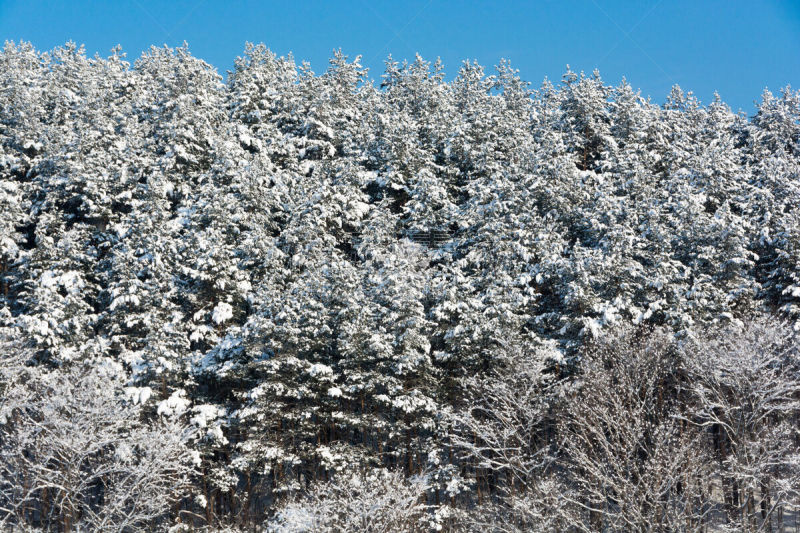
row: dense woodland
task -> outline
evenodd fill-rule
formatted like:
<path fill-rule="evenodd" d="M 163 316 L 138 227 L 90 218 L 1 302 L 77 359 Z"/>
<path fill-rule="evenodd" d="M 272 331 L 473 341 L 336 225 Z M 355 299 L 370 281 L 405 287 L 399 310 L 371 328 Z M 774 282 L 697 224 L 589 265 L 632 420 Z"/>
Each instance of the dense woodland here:
<path fill-rule="evenodd" d="M 718 98 L 706 105 L 675 86 L 662 105 L 644 98 L 624 80 L 617 86 L 568 69 L 561 81 L 532 88 L 504 61 L 491 73 L 467 61 L 449 82 L 440 63 L 386 61 L 385 72 L 372 80 L 358 60 L 336 53 L 323 74 L 250 44 L 225 78 L 185 48 L 153 48 L 131 63 L 118 48 L 108 58 L 89 57 L 72 42 L 44 54 L 25 43 L 6 43 L 0 61 L 0 527 L 13 530 L 80 531 L 198 530 L 326 532 L 781 531 L 797 523 L 800 477 L 800 92 L 763 93 L 753 116 L 733 112 Z"/>

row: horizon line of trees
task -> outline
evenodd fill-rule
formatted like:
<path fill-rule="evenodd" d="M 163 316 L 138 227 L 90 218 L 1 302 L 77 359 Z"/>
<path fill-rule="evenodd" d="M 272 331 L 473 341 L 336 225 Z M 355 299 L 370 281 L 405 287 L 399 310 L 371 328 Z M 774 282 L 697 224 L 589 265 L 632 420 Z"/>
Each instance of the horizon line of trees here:
<path fill-rule="evenodd" d="M 718 98 L 704 106 L 676 85 L 662 106 L 645 99 L 626 82 L 610 87 L 598 75 L 571 72 L 533 90 L 505 60 L 488 76 L 479 64 L 465 61 L 454 80 L 445 82 L 441 63 L 388 61 L 377 86 L 359 62 L 336 52 L 324 74 L 250 43 L 226 79 L 184 47 L 154 47 L 130 64 L 120 49 L 90 58 L 73 42 L 43 53 L 26 43 L 5 43 L 0 61 L 0 526 L 60 531 L 231 528 L 276 531 L 701 531 L 780 531 L 798 512 L 798 330 L 800 326 L 800 92 L 764 93 L 753 117 L 734 113 Z"/>

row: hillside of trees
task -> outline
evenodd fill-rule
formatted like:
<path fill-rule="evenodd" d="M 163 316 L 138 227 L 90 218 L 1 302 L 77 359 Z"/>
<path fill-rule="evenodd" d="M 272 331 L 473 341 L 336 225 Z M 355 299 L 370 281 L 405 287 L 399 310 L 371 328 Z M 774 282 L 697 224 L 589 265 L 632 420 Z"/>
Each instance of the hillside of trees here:
<path fill-rule="evenodd" d="M 73 43 L 42 53 L 26 43 L 7 43 L 0 54 L 0 529 L 32 531 L 508 532 L 781 531 L 800 522 L 800 92 L 763 93 L 752 116 L 734 112 L 718 98 L 706 105 L 675 86 L 662 105 L 644 98 L 624 80 L 616 86 L 568 68 L 561 81 L 532 87 L 505 61 L 490 73 L 467 61 L 449 81 L 440 62 L 387 63 L 373 81 L 357 59 L 336 52 L 324 74 L 249 43 L 226 78 L 184 48 L 152 48 L 132 62 L 118 48 L 108 57 L 89 57 Z"/>

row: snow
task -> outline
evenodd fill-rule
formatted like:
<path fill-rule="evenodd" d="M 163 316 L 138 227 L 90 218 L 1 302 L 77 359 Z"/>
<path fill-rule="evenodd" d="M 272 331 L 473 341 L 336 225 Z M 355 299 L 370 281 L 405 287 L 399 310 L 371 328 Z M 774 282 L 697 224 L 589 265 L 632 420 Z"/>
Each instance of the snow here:
<path fill-rule="evenodd" d="M 325 364 L 316 363 L 309 366 L 307 372 L 312 378 L 324 380 L 329 379 L 334 375 L 333 369 Z"/>
<path fill-rule="evenodd" d="M 194 406 L 192 409 L 193 416 L 190 417 L 190 422 L 200 428 L 206 428 L 209 424 L 209 422 L 213 421 L 225 414 L 225 411 L 217 406 L 209 404 L 204 404 L 202 405 Z"/>
<path fill-rule="evenodd" d="M 231 305 L 224 302 L 219 302 L 215 307 L 212 313 L 212 319 L 215 324 L 221 324 L 226 321 L 233 317 L 233 309 Z"/>
<path fill-rule="evenodd" d="M 46 54 L 10 42 L 0 53 L 0 85 L 7 97 L 0 147 L 0 444 L 15 453 L 0 453 L 0 471 L 8 474 L 0 508 L 42 509 L 41 492 L 12 484 L 61 471 L 43 458 L 89 450 L 74 479 L 107 471 L 109 499 L 62 482 L 50 500 L 75 503 L 73 529 L 149 530 L 174 523 L 172 502 L 188 514 L 208 505 L 213 525 L 228 523 L 227 506 L 195 497 L 199 492 L 224 496 L 252 479 L 252 502 L 269 502 L 268 516 L 343 516 L 329 509 L 352 509 L 349 518 L 398 510 L 398 494 L 424 507 L 425 521 L 447 515 L 447 501 L 431 512 L 433 487 L 469 516 L 484 478 L 497 485 L 491 496 L 509 517 L 526 505 L 543 516 L 591 499 L 579 491 L 591 486 L 624 497 L 645 489 L 621 478 L 575 483 L 573 477 L 614 465 L 614 453 L 575 470 L 568 464 L 589 452 L 571 446 L 627 434 L 636 447 L 659 441 L 669 461 L 648 463 L 649 472 L 671 472 L 682 452 L 669 446 L 702 423 L 719 428 L 725 402 L 755 382 L 762 392 L 796 374 L 791 353 L 764 368 L 786 368 L 783 374 L 742 373 L 763 355 L 737 335 L 770 309 L 800 329 L 799 92 L 765 93 L 754 117 L 739 116 L 719 101 L 705 105 L 675 87 L 664 105 L 641 98 L 632 87 L 569 71 L 561 83 L 528 86 L 503 62 L 491 77 L 478 64 L 464 64 L 452 81 L 423 60 L 387 65 L 386 85 L 371 84 L 358 61 L 337 54 L 320 76 L 252 44 L 226 80 L 184 48 L 152 48 L 134 61 L 87 56 L 70 45 Z M 679 387 L 683 395 L 665 403 L 690 422 L 676 438 L 631 433 L 656 431 L 623 418 L 638 405 L 629 388 L 604 381 L 617 367 L 610 363 L 592 374 L 592 348 L 601 346 L 609 358 L 631 356 L 620 368 L 640 369 L 629 383 Z M 142 487 L 151 502 L 170 505 L 138 523 L 92 527 L 89 520 L 126 514 L 113 508 L 118 471 L 133 480 L 172 475 L 175 468 L 186 475 L 161 493 Z M 719 369 L 683 354 L 669 363 L 689 366 L 658 382 L 640 362 L 659 350 L 624 344 L 625 334 L 656 339 L 678 352 L 705 338 L 702 351 Z M 573 494 L 545 476 L 548 451 L 537 449 L 544 405 L 562 463 L 557 467 Z M 767 471 L 772 482 L 796 486 L 791 460 L 782 455 L 770 465 L 749 470 L 748 487 Z M 410 480 L 373 467 L 381 464 L 430 474 L 424 499 Z M 705 465 L 711 479 L 735 478 L 733 455 Z M 607 424 L 582 441 L 559 433 L 591 429 L 587 409 Z M 408 240 L 411 233 L 448 236 L 445 246 Z M 172 455 L 148 471 L 139 462 L 165 450 Z M 2 519 L 21 531 L 36 525 L 10 522 L 37 514 L 19 512 Z M 760 454 L 791 439 L 750 443 Z M 639 449 L 626 457 L 657 458 L 659 450 Z M 31 495 L 31 501 L 4 502 L 5 495 Z M 671 429 L 676 416 L 658 421 L 658 431 Z M 779 436 L 783 426 L 771 425 L 758 434 Z M 625 500 L 628 509 L 639 509 L 646 497 Z M 740 453 L 732 439 L 718 455 Z M 268 527 L 261 515 L 245 526 Z M 631 451 L 619 441 L 604 449 Z M 571 529 L 547 523 L 541 531 Z M 447 521 L 419 529 L 449 528 Z M 738 342 L 717 349 L 728 336 Z"/>
<path fill-rule="evenodd" d="M 124 389 L 126 398 L 135 405 L 144 404 L 151 397 L 152 393 L 152 389 L 149 387 L 127 387 Z"/>
<path fill-rule="evenodd" d="M 182 389 L 178 389 L 172 393 L 170 397 L 158 403 L 157 414 L 164 416 L 178 416 L 185 413 L 192 401 L 186 398 L 186 392 Z"/>

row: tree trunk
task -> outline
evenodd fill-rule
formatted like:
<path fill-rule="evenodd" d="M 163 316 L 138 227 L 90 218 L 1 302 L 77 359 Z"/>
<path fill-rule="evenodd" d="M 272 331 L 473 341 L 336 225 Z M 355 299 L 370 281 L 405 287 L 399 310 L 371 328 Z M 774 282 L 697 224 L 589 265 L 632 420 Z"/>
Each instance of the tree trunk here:
<path fill-rule="evenodd" d="M 765 479 L 761 481 L 760 490 L 761 494 L 760 503 L 760 509 L 762 521 L 764 525 L 763 529 L 769 533 L 771 530 L 770 501 L 770 497 L 769 484 L 768 480 Z"/>
<path fill-rule="evenodd" d="M 8 284 L 5 279 L 7 272 L 8 262 L 7 264 L 7 260 L 4 256 L 0 264 L 0 289 L 2 292 L 3 298 L 7 300 L 8 294 L 8 288 L 9 290 Z"/>

